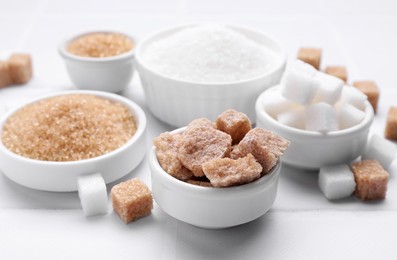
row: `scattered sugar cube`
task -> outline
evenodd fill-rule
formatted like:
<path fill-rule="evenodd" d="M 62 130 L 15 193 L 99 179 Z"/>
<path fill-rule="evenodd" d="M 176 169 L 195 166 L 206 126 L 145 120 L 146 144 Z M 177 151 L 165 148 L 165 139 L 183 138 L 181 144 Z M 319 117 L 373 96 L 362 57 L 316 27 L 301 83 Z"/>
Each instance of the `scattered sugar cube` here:
<path fill-rule="evenodd" d="M 341 106 L 345 104 L 350 104 L 363 111 L 365 110 L 365 103 L 367 99 L 367 96 L 360 91 L 354 87 L 345 85 L 342 89 L 342 92 L 341 97 L 339 101 L 336 106 Z"/>
<path fill-rule="evenodd" d="M 31 56 L 28 54 L 13 54 L 8 61 L 10 74 L 11 79 L 14 84 L 24 84 L 28 82 L 31 78 L 32 76 L 32 67 Z"/>
<path fill-rule="evenodd" d="M 293 108 L 299 105 L 295 103 L 288 100 L 281 95 L 280 91 L 271 91 L 265 96 L 264 97 L 262 101 L 263 106 L 266 112 L 275 119 L 277 119 L 277 116 L 282 113 L 288 111 Z"/>
<path fill-rule="evenodd" d="M 339 78 L 345 82 L 347 82 L 347 72 L 346 67 L 342 66 L 329 66 L 325 68 L 324 72 L 330 75 L 332 75 Z"/>
<path fill-rule="evenodd" d="M 303 105 L 308 104 L 313 100 L 317 93 L 317 91 L 320 85 L 320 81 L 316 77 L 317 71 L 310 65 L 301 61 L 296 60 L 289 66 L 283 76 L 281 83 L 281 95 L 285 98 L 289 100 Z"/>
<path fill-rule="evenodd" d="M 326 74 L 322 72 L 317 72 L 316 77 L 321 83 L 316 96 L 313 101 L 317 103 L 320 102 L 325 102 L 331 105 L 335 104 L 339 99 L 341 95 L 344 84 L 343 81 L 338 78 L 331 75 Z"/>
<path fill-rule="evenodd" d="M 282 124 L 292 127 L 300 129 L 305 129 L 305 111 L 304 107 L 301 106 L 286 112 L 278 114 L 277 120 Z"/>
<path fill-rule="evenodd" d="M 395 158 L 397 153 L 397 149 L 396 145 L 392 142 L 387 140 L 376 134 L 375 134 L 373 135 L 372 135 L 362 155 L 362 159 L 365 160 L 376 160 L 384 167 L 382 168 L 388 169 L 391 164 Z"/>
<path fill-rule="evenodd" d="M 116 185 L 112 188 L 111 193 L 112 202 L 114 210 L 126 224 L 148 215 L 150 214 L 153 207 L 153 199 L 150 191 L 148 187 L 142 182 L 138 179 L 134 178 Z"/>
<path fill-rule="evenodd" d="M 349 128 L 358 124 L 365 118 L 365 112 L 364 112 L 349 104 L 345 104 L 339 109 L 338 113 L 339 125 L 339 129 L 344 129 Z"/>
<path fill-rule="evenodd" d="M 348 165 L 344 164 L 339 165 L 325 166 L 320 168 L 318 180 L 319 187 L 322 192 L 326 198 L 330 200 L 341 199 L 352 195 L 355 190 L 356 186 L 354 176 Z"/>
<path fill-rule="evenodd" d="M 252 154 L 248 154 L 246 157 L 240 158 L 236 160 L 228 158 L 217 158 L 207 162 L 203 164 L 203 170 L 206 176 L 210 181 L 213 187 L 225 187 L 239 185 L 251 182 L 261 177 L 262 166 L 258 163 Z"/>
<path fill-rule="evenodd" d="M 371 104 L 376 114 L 378 102 L 380 93 L 379 89 L 374 81 L 357 81 L 353 83 L 353 86 L 360 90 L 362 92 L 367 96 L 368 100 Z"/>
<path fill-rule="evenodd" d="M 222 113 L 218 116 L 215 123 L 217 129 L 228 134 L 232 137 L 232 143 L 235 144 L 241 141 L 246 134 L 252 129 L 251 122 L 247 115 L 243 113 L 237 111 L 233 109 L 228 109 Z"/>
<path fill-rule="evenodd" d="M 318 48 L 303 47 L 299 49 L 297 57 L 298 59 L 303 61 L 311 65 L 318 70 L 319 70 L 320 66 L 322 50 Z"/>
<path fill-rule="evenodd" d="M 359 199 L 364 200 L 369 200 L 384 199 L 386 195 L 388 179 L 389 174 L 384 169 L 377 160 L 366 160 L 358 162 L 352 164 L 352 170 L 355 176 L 356 188 L 355 194 Z"/>
<path fill-rule="evenodd" d="M 0 61 L 0 88 L 2 88 L 8 86 L 12 84 L 12 80 L 10 76 L 9 67 L 9 66 L 8 62 L 2 61 Z"/>
<path fill-rule="evenodd" d="M 322 133 L 326 133 L 332 131 L 338 130 L 338 121 L 336 109 L 332 106 L 324 102 L 321 102 L 308 106 L 306 110 L 306 119 L 305 126 L 306 130 L 313 131 L 321 132 Z"/>
<path fill-rule="evenodd" d="M 89 216 L 101 214 L 106 214 L 108 210 L 107 202 L 108 200 L 106 186 L 104 181 L 100 173 L 95 174 L 79 176 L 78 179 L 78 193 L 85 216 Z"/>
<path fill-rule="evenodd" d="M 385 130 L 384 134 L 385 138 L 392 140 L 397 140 L 397 107 L 390 107 L 388 113 Z"/>

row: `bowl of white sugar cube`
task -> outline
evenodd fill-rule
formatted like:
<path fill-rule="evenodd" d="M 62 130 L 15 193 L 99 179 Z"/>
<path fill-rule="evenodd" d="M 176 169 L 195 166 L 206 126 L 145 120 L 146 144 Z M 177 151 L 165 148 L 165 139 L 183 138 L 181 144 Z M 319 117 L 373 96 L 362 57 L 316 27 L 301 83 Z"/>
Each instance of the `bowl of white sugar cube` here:
<path fill-rule="evenodd" d="M 194 25 L 184 25 L 166 29 L 151 35 L 141 41 L 136 48 L 136 67 L 140 77 L 150 111 L 160 120 L 174 126 L 180 127 L 186 125 L 195 118 L 205 117 L 213 120 L 222 112 L 228 108 L 232 108 L 245 113 L 253 120 L 255 119 L 255 110 L 254 106 L 257 96 L 267 88 L 278 83 L 285 68 L 286 58 L 286 52 L 278 41 L 262 32 L 238 26 L 213 24 L 198 24 Z"/>
<path fill-rule="evenodd" d="M 283 162 L 292 166 L 299 168 L 316 170 L 323 166 L 344 163 L 349 163 L 361 155 L 366 146 L 369 130 L 374 117 L 374 111 L 364 94 L 352 86 L 344 85 L 343 81 L 333 76 L 318 71 L 310 65 L 298 60 L 289 64 L 279 84 L 263 92 L 256 101 L 257 126 L 269 129 L 283 136 L 291 141 L 291 145 L 282 158 Z"/>

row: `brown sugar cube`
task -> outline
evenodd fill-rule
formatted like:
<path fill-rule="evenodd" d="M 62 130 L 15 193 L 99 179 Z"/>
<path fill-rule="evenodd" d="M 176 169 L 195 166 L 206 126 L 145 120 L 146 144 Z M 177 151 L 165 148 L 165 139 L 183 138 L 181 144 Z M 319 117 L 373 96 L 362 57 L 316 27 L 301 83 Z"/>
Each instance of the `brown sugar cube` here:
<path fill-rule="evenodd" d="M 1 61 L 0 62 L 0 88 L 2 88 L 8 86 L 12 84 L 12 81 L 10 75 L 9 69 L 9 65 L 7 62 Z"/>
<path fill-rule="evenodd" d="M 190 127 L 190 123 L 189 125 L 183 134 L 180 143 L 178 158 L 185 167 L 193 172 L 194 176 L 199 177 L 205 176 L 202 170 L 202 164 L 212 159 L 225 157 L 230 154 L 232 139 L 228 134 L 210 127 Z"/>
<path fill-rule="evenodd" d="M 225 187 L 239 185 L 251 182 L 261 177 L 262 166 L 257 162 L 252 154 L 248 154 L 246 157 L 240 158 L 236 160 L 228 158 L 217 158 L 209 161 L 203 164 L 203 171 L 214 187 Z"/>
<path fill-rule="evenodd" d="M 150 214 L 153 207 L 153 201 L 151 193 L 148 187 L 142 182 L 138 179 L 135 178 L 130 180 L 120 183 L 114 186 L 111 191 L 111 195 L 113 207 L 114 210 L 126 224 L 133 221 Z"/>
<path fill-rule="evenodd" d="M 175 134 L 166 132 L 159 135 L 158 137 L 154 138 L 153 142 L 156 148 L 156 152 L 157 158 L 161 167 L 169 174 L 174 177 L 181 180 L 186 180 L 190 179 L 193 175 L 193 173 L 185 167 L 183 166 L 178 157 L 178 153 L 179 143 L 182 136 L 181 134 Z"/>
<path fill-rule="evenodd" d="M 8 61 L 10 73 L 10 76 L 14 84 L 24 84 L 28 82 L 31 78 L 32 76 L 32 65 L 31 58 L 29 54 L 13 54 Z"/>
<path fill-rule="evenodd" d="M 358 162 L 352 164 L 352 169 L 355 179 L 356 185 L 356 189 L 355 194 L 359 199 L 364 200 L 369 200 L 384 199 L 386 195 L 388 179 L 389 174 L 384 169 L 377 160 L 366 160 Z"/>
<path fill-rule="evenodd" d="M 390 107 L 388 113 L 385 130 L 384 134 L 385 138 L 392 140 L 397 140 L 397 107 Z"/>
<path fill-rule="evenodd" d="M 210 120 L 206 118 L 199 118 L 190 122 L 187 127 L 187 130 L 194 128 L 200 127 L 201 128 L 215 128 L 215 127 L 214 123 Z"/>
<path fill-rule="evenodd" d="M 318 48 L 303 47 L 299 49 L 297 57 L 298 59 L 303 61 L 311 65 L 318 70 L 319 70 L 320 66 L 322 51 L 322 50 Z"/>
<path fill-rule="evenodd" d="M 290 142 L 282 137 L 268 130 L 260 128 L 255 128 L 248 132 L 241 142 L 233 150 L 231 154 L 231 158 L 234 159 L 241 158 L 245 156 L 250 153 L 254 156 L 256 160 L 260 163 L 263 168 L 263 174 L 268 173 L 276 164 L 279 158 L 289 146 Z"/>
<path fill-rule="evenodd" d="M 228 109 L 218 116 L 215 122 L 217 129 L 224 132 L 228 134 L 232 137 L 232 144 L 236 144 L 242 140 L 246 134 L 252 129 L 250 120 L 246 114 L 237 111 L 233 109 Z"/>
<path fill-rule="evenodd" d="M 324 71 L 325 73 L 339 78 L 345 82 L 347 82 L 347 72 L 346 67 L 342 66 L 327 66 Z"/>
<path fill-rule="evenodd" d="M 354 88 L 355 87 L 365 94 L 368 98 L 368 100 L 371 104 L 376 114 L 378 102 L 380 93 L 379 89 L 374 81 L 357 81 L 353 83 Z"/>

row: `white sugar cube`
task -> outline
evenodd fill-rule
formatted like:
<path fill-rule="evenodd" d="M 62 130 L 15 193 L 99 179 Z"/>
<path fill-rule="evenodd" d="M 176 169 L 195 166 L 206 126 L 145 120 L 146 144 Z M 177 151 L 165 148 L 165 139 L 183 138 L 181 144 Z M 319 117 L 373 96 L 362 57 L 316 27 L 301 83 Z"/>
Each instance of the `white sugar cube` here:
<path fill-rule="evenodd" d="M 282 124 L 292 127 L 300 129 L 305 129 L 305 111 L 304 107 L 299 107 L 289 111 L 281 113 L 278 115 L 277 120 Z"/>
<path fill-rule="evenodd" d="M 297 106 L 297 104 L 290 101 L 281 96 L 280 91 L 271 91 L 263 98 L 262 103 L 265 110 L 269 115 L 276 119 L 279 114 L 287 111 L 291 109 L 296 106 Z"/>
<path fill-rule="evenodd" d="M 318 184 L 320 189 L 326 198 L 330 200 L 341 199 L 350 196 L 354 191 L 356 186 L 354 176 L 348 165 L 344 164 L 339 165 L 325 166 L 320 168 L 318 180 Z"/>
<path fill-rule="evenodd" d="M 319 102 L 325 102 L 332 105 L 336 103 L 339 99 L 341 95 L 344 84 L 344 82 L 340 79 L 336 77 L 322 72 L 317 72 L 316 77 L 320 82 L 320 86 L 318 89 L 316 97 L 314 98 L 314 102 L 318 103 Z"/>
<path fill-rule="evenodd" d="M 287 99 L 294 102 L 305 105 L 310 103 L 314 98 L 320 85 L 320 81 L 316 77 L 317 71 L 310 65 L 296 59 L 287 69 L 283 76 L 281 83 L 281 95 Z"/>
<path fill-rule="evenodd" d="M 340 108 L 338 112 L 339 126 L 340 129 L 344 129 L 349 128 L 358 124 L 365 118 L 365 112 L 362 111 L 352 105 L 348 104 L 346 104 L 341 107 Z"/>
<path fill-rule="evenodd" d="M 95 173 L 95 174 L 79 176 L 78 179 L 78 192 L 80 199 L 81 203 L 85 216 L 89 216 L 101 214 L 106 214 L 108 210 L 107 200 L 108 201 L 106 186 L 104 181 L 100 173 Z"/>
<path fill-rule="evenodd" d="M 365 110 L 365 103 L 368 97 L 356 88 L 351 86 L 345 86 L 342 88 L 342 92 L 340 100 L 337 105 L 338 106 L 342 106 L 345 104 L 350 104 L 363 111 Z"/>
<path fill-rule="evenodd" d="M 362 155 L 362 159 L 365 160 L 371 159 L 376 160 L 381 164 L 383 168 L 388 169 L 391 164 L 395 158 L 397 153 L 397 149 L 396 145 L 392 142 L 387 140 L 376 134 L 372 135 L 367 145 L 363 154 Z"/>
<path fill-rule="evenodd" d="M 306 130 L 315 131 L 323 133 L 338 130 L 338 121 L 336 109 L 332 106 L 324 102 L 309 105 L 306 110 L 306 119 L 305 126 Z"/>

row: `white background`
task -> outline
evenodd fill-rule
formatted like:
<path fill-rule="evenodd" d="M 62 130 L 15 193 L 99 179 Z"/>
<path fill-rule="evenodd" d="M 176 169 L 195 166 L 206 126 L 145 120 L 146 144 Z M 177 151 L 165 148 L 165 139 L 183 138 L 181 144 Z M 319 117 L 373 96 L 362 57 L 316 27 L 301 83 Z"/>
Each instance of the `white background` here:
<path fill-rule="evenodd" d="M 85 218 L 81 211 L 77 193 L 54 193 L 31 190 L 14 183 L 0 173 L 0 259 L 258 259 L 397 259 L 397 162 L 390 167 L 390 179 L 387 197 L 384 201 L 362 202 L 353 197 L 340 201 L 330 202 L 323 197 L 317 186 L 317 173 L 301 171 L 286 167 L 282 170 L 277 198 L 271 210 L 264 216 L 248 224 L 224 230 L 208 230 L 196 228 L 169 217 L 155 204 L 152 215 L 125 226 L 112 210 L 105 216 Z M 295 58 L 299 46 L 313 46 L 323 48 L 322 68 L 328 65 L 346 65 L 349 75 L 349 81 L 369 79 L 376 81 L 381 90 L 380 103 L 371 132 L 383 135 L 387 111 L 391 105 L 397 106 L 397 76 L 395 63 L 397 59 L 397 4 L 394 0 L 384 1 L 345 1 L 285 0 L 271 1 L 249 0 L 174 0 L 164 1 L 146 0 L 96 1 L 68 0 L 56 1 L 34 0 L 0 0 L 0 52 L 4 57 L 10 51 L 29 52 L 34 58 L 34 78 L 28 85 L 0 89 L 0 105 L 14 106 L 29 99 L 46 93 L 73 88 L 57 50 L 60 41 L 72 35 L 89 30 L 102 29 L 118 30 L 141 38 L 164 27 L 189 22 L 220 22 L 250 26 L 273 35 L 283 42 L 289 53 L 289 59 Z M 123 94 L 138 103 L 145 111 L 148 118 L 147 148 L 151 147 L 151 140 L 160 133 L 174 129 L 158 121 L 148 112 L 138 76 L 136 74 L 129 87 Z M 123 179 L 138 177 L 150 186 L 149 171 L 146 158 L 139 166 Z"/>

